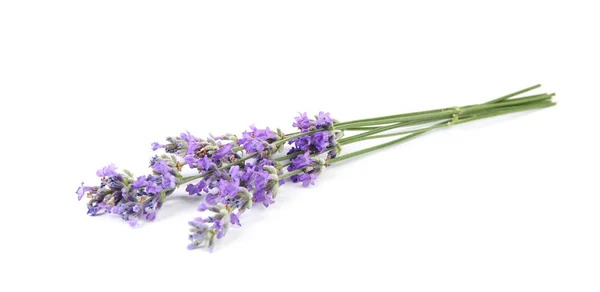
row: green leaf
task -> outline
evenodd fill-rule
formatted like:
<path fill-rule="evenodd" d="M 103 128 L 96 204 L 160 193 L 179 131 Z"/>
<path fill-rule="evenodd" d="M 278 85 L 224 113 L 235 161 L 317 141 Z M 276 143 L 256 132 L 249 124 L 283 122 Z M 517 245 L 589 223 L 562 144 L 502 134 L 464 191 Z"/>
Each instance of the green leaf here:
<path fill-rule="evenodd" d="M 128 176 L 132 178 L 134 177 L 132 173 L 128 170 L 127 169 L 123 169 L 124 173 Z"/>

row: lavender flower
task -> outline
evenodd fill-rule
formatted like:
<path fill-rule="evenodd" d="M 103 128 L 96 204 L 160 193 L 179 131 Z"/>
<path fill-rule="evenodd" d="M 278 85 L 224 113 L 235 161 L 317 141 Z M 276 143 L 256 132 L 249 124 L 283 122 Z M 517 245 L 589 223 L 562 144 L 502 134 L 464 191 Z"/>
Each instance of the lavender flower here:
<path fill-rule="evenodd" d="M 239 139 L 238 143 L 245 149 L 247 153 L 253 153 L 262 152 L 267 150 L 271 150 L 271 143 L 275 141 L 279 137 L 267 127 L 266 129 L 257 129 L 254 125 L 250 126 L 252 131 L 245 131 L 243 134 L 243 138 Z"/>
<path fill-rule="evenodd" d="M 310 185 L 314 185 L 314 182 L 318 176 L 321 172 L 325 164 L 323 160 L 316 158 L 309 158 L 309 152 L 306 152 L 302 155 L 300 155 L 293 159 L 292 162 L 288 168 L 289 172 L 302 169 L 305 173 L 294 175 L 290 177 L 291 181 L 295 183 L 301 182 L 303 187 L 307 187 Z"/>
<path fill-rule="evenodd" d="M 296 117 L 295 116 L 295 121 L 293 124 L 293 126 L 298 128 L 299 129 L 303 132 L 307 132 L 311 130 L 316 126 L 316 122 L 312 120 L 311 120 L 307 117 L 307 113 L 306 112 L 304 113 L 300 113 L 300 116 Z"/>
<path fill-rule="evenodd" d="M 117 174 L 116 169 L 117 171 L 117 167 L 113 164 L 112 164 L 98 170 L 96 173 L 98 177 L 109 177 L 116 176 Z"/>
<path fill-rule="evenodd" d="M 304 167 L 309 165 L 312 161 L 310 157 L 310 152 L 306 152 L 302 155 L 300 155 L 293 159 L 291 164 L 288 168 L 288 171 L 292 171 L 303 168 Z"/>
<path fill-rule="evenodd" d="M 81 200 L 85 194 L 89 192 L 97 190 L 94 187 L 84 186 L 84 182 L 82 182 L 80 186 L 77 190 L 76 192 L 78 196 L 78 200 Z"/>
<path fill-rule="evenodd" d="M 295 182 L 301 182 L 303 187 L 307 187 L 312 184 L 312 185 L 316 184 L 314 182 L 318 176 L 318 174 L 316 173 L 304 173 L 297 176 L 296 175 L 294 179 L 291 179 Z"/>
<path fill-rule="evenodd" d="M 86 194 L 91 198 L 88 204 L 88 214 L 93 215 L 108 213 L 119 215 L 132 226 L 137 226 L 141 220 L 153 221 L 164 201 L 178 186 L 182 178 L 181 173 L 182 167 L 186 166 L 198 172 L 199 181 L 187 184 L 185 189 L 188 194 L 203 197 L 197 209 L 200 212 L 211 212 L 211 215 L 196 218 L 190 222 L 190 249 L 204 246 L 212 250 L 216 240 L 224 237 L 232 226 L 241 226 L 240 216 L 257 202 L 267 207 L 274 203 L 280 187 L 286 181 L 280 177 L 283 173 L 282 166 L 272 157 L 283 148 L 283 143 L 279 141 L 285 137 L 281 130 L 273 131 L 269 128 L 259 129 L 252 125 L 249 131 L 243 132 L 241 140 L 230 134 L 217 136 L 211 135 L 206 140 L 198 138 L 187 131 L 175 137 L 168 137 L 165 144 L 153 143 L 152 150 L 164 149 L 169 155 L 164 154 L 155 156 L 150 161 L 151 174 L 134 178 L 128 171 L 124 174 L 118 173 L 116 167 L 112 164 L 96 172 L 102 178 L 100 187 L 87 187 L 82 184 L 77 191 L 79 199 Z M 294 126 L 300 128 L 302 134 L 289 141 L 293 146 L 289 153 L 298 153 L 289 164 L 287 171 L 302 171 L 290 177 L 293 182 L 298 182 L 305 186 L 313 185 L 322 168 L 321 160 L 311 157 L 326 152 L 336 141 L 336 131 L 332 129 L 333 121 L 328 113 L 320 112 L 315 120 L 308 118 L 306 112 L 295 118 Z"/>
<path fill-rule="evenodd" d="M 234 148 L 234 143 L 229 143 L 220 147 L 212 157 L 213 162 L 218 163 L 225 159 L 227 163 L 228 162 L 233 162 L 238 159 L 238 157 L 232 149 Z"/>
<path fill-rule="evenodd" d="M 180 176 L 177 166 L 179 163 L 175 158 L 166 156 L 162 157 L 155 156 L 151 162 L 151 166 L 153 173 L 145 176 L 141 176 L 134 179 L 132 174 L 125 169 L 122 174 L 117 172 L 117 167 L 112 164 L 97 171 L 97 175 L 101 177 L 100 185 L 92 187 L 81 185 L 77 191 L 79 200 L 86 194 L 91 198 L 88 202 L 88 214 L 94 216 L 107 213 L 120 215 L 125 220 L 132 226 L 137 226 L 140 219 L 145 219 L 150 221 L 156 219 L 156 214 L 160 209 L 164 200 L 168 194 L 172 193 L 176 186 Z"/>
<path fill-rule="evenodd" d="M 154 142 L 150 145 L 152 146 L 152 150 L 155 151 L 161 148 L 164 148 L 165 146 L 166 145 L 162 145 L 157 142 Z"/>
<path fill-rule="evenodd" d="M 309 135 L 304 135 L 293 139 L 289 141 L 289 144 L 293 146 L 287 154 L 293 154 L 299 152 L 309 151 L 313 154 L 319 154 L 331 147 L 336 145 L 335 141 L 339 131 L 333 130 L 333 120 L 328 113 L 320 112 L 316 120 L 310 120 L 305 112 L 295 119 L 294 126 L 297 126 L 303 133 L 317 130 L 316 132 Z"/>
<path fill-rule="evenodd" d="M 327 129 L 328 128 L 333 124 L 333 119 L 331 118 L 329 113 L 325 113 L 321 111 L 318 115 L 315 123 L 317 128 Z"/>
<path fill-rule="evenodd" d="M 209 251 L 213 251 L 215 240 L 223 237 L 232 225 L 241 226 L 239 216 L 247 209 L 251 207 L 252 201 L 247 191 L 242 190 L 234 197 L 235 199 L 225 204 L 219 203 L 213 206 L 208 206 L 202 202 L 198 210 L 202 212 L 209 211 L 214 214 L 204 218 L 198 217 L 189 222 L 191 234 L 189 236 L 190 243 L 187 249 L 194 249 L 200 247 L 208 247 Z"/>
<path fill-rule="evenodd" d="M 186 133 L 181 133 L 180 136 L 180 138 L 188 142 L 193 141 L 197 140 L 196 139 L 193 135 L 191 135 L 189 131 L 184 132 Z"/>
<path fill-rule="evenodd" d="M 213 165 L 213 163 L 211 159 L 206 156 L 205 156 L 198 160 L 198 165 L 202 170 L 206 171 L 210 170 Z"/>
<path fill-rule="evenodd" d="M 312 141 L 311 146 L 315 148 L 310 152 L 317 153 L 321 153 L 326 149 L 327 149 L 330 144 L 330 140 L 329 138 L 330 136 L 328 132 L 317 132 L 312 135 L 311 134 Z"/>

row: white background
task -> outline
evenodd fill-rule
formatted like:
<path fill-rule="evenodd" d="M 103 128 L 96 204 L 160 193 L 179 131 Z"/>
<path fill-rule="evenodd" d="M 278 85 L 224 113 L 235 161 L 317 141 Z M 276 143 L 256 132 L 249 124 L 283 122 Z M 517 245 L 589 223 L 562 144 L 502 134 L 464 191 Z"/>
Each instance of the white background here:
<path fill-rule="evenodd" d="M 0 261 L 2 291 L 60 288 L 93 291 L 254 291 L 306 291 L 332 289 L 339 291 L 600 291 L 600 255 L 597 120 L 599 67 L 598 10 L 590 1 L 419 1 L 417 5 L 393 1 L 2 1 L 0 5 L 0 71 L 2 178 Z M 95 170 L 111 162 L 140 174 L 147 170 L 151 142 L 188 130 L 200 136 L 245 130 L 249 124 L 292 130 L 291 124 L 298 111 L 329 111 L 337 119 L 344 120 L 482 102 L 537 83 L 545 85 L 539 92 L 557 92 L 558 107 L 477 122 L 431 133 L 414 141 L 328 168 L 313 188 L 284 185 L 277 203 L 267 209 L 257 207 L 242 218 L 243 227 L 231 231 L 211 254 L 203 250 L 187 251 L 187 220 L 196 216 L 197 199 L 180 192 L 168 200 L 156 222 L 132 229 L 118 217 L 87 217 L 85 203 L 77 201 L 74 193 L 81 180 L 95 184 Z"/>

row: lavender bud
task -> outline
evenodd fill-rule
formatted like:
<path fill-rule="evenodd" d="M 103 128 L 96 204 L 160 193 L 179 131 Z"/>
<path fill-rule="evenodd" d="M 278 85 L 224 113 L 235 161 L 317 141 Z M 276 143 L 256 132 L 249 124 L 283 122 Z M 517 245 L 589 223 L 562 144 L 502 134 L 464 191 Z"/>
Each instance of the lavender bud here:
<path fill-rule="evenodd" d="M 276 174 L 278 173 L 278 169 L 270 165 L 267 165 L 263 166 L 263 169 L 271 174 Z"/>
<path fill-rule="evenodd" d="M 228 140 L 230 140 L 237 144 L 238 143 L 238 139 L 236 135 L 230 134 L 225 134 L 224 137 Z"/>

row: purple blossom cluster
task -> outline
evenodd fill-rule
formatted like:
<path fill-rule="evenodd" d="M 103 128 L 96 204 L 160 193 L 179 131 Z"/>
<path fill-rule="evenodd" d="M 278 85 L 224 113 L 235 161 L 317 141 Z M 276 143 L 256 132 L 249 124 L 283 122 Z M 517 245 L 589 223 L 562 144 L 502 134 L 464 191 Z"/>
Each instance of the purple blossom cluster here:
<path fill-rule="evenodd" d="M 296 117 L 293 126 L 297 127 L 302 133 L 310 133 L 312 134 L 300 136 L 289 141 L 289 143 L 293 147 L 289 150 L 288 154 L 309 152 L 311 154 L 319 154 L 327 150 L 329 158 L 334 158 L 339 151 L 339 147 L 335 141 L 340 138 L 341 131 L 336 131 L 333 127 L 334 120 L 331 118 L 329 113 L 319 112 L 315 119 L 310 119 L 305 112 Z"/>
<path fill-rule="evenodd" d="M 243 213 L 257 203 L 267 207 L 274 203 L 280 186 L 284 183 L 286 178 L 305 187 L 312 185 L 325 166 L 324 161 L 316 156 L 327 152 L 330 157 L 336 155 L 340 148 L 335 143 L 341 132 L 334 129 L 333 121 L 328 113 L 321 112 L 313 119 L 309 119 L 305 113 L 295 118 L 294 126 L 299 128 L 300 132 L 287 137 L 278 128 L 275 132 L 268 128 L 260 129 L 250 125 L 250 130 L 243 132 L 240 140 L 234 135 L 211 136 L 205 139 L 198 138 L 187 132 L 181 134 L 177 137 L 168 137 L 165 144 L 152 143 L 152 150 L 164 149 L 166 153 L 153 158 L 151 162 L 152 174 L 134 179 L 130 172 L 118 173 L 114 164 L 104 168 L 97 173 L 101 180 L 101 186 L 88 187 L 83 185 L 77 190 L 80 199 L 85 193 L 90 199 L 88 206 L 90 215 L 109 213 L 119 214 L 134 227 L 141 218 L 153 220 L 165 199 L 169 195 L 179 186 L 187 183 L 185 190 L 190 195 L 202 197 L 197 211 L 212 213 L 190 220 L 189 249 L 208 247 L 211 251 L 216 239 L 222 238 L 233 225 L 241 226 L 240 218 Z M 198 173 L 190 177 L 182 177 L 181 172 L 184 165 Z M 286 142 L 293 146 L 287 156 L 274 157 L 284 149 Z"/>
<path fill-rule="evenodd" d="M 210 178 L 208 183 L 203 183 L 204 180 L 195 185 L 188 185 L 188 191 L 192 189 L 206 195 L 204 201 L 198 206 L 198 211 L 202 212 L 209 211 L 215 214 L 204 217 L 198 217 L 189 222 L 191 228 L 189 238 L 191 242 L 188 246 L 189 249 L 206 246 L 212 251 L 215 240 L 223 237 L 232 224 L 241 226 L 239 218 L 246 210 L 252 207 L 253 203 L 261 203 L 266 207 L 273 203 L 280 186 L 284 182 L 279 177 L 280 170 L 272 165 L 268 159 L 259 159 L 254 162 L 246 162 L 243 168 L 237 166 L 231 167 L 229 173 L 225 172 Z"/>
<path fill-rule="evenodd" d="M 224 236 L 231 225 L 242 226 L 238 218 L 255 203 L 260 203 L 267 207 L 273 203 L 280 185 L 285 181 L 278 178 L 281 173 L 281 165 L 274 161 L 272 157 L 275 152 L 277 141 L 281 140 L 281 136 L 269 129 L 258 129 L 251 125 L 251 131 L 244 132 L 242 139 L 220 146 L 220 148 L 240 149 L 246 152 L 246 160 L 241 163 L 229 160 L 228 164 L 216 160 L 213 155 L 212 159 L 203 158 L 206 162 L 197 170 L 203 178 L 196 183 L 187 184 L 186 190 L 189 195 L 196 195 L 205 197 L 198 207 L 199 212 L 211 211 L 216 214 L 211 216 L 199 217 L 189 222 L 191 229 L 189 249 L 206 246 L 212 251 L 215 240 Z M 215 141 L 216 145 L 221 141 Z"/>
<path fill-rule="evenodd" d="M 152 174 L 135 178 L 129 171 L 125 170 L 121 173 L 117 172 L 117 167 L 112 164 L 98 170 L 96 174 L 100 179 L 100 185 L 94 186 L 85 186 L 83 182 L 76 192 L 80 201 L 85 196 L 91 198 L 88 202 L 88 214 L 94 216 L 106 213 L 119 215 L 133 227 L 137 225 L 140 219 L 152 221 L 156 218 L 156 214 L 160 209 L 166 196 L 174 191 L 181 176 L 178 168 L 180 166 L 176 158 L 164 155 L 164 157 L 155 156 L 151 161 Z"/>
<path fill-rule="evenodd" d="M 329 113 L 320 112 L 314 119 L 309 119 L 306 113 L 301 113 L 295 120 L 293 126 L 297 127 L 302 133 L 311 133 L 290 140 L 289 143 L 293 147 L 289 150 L 288 155 L 298 155 L 292 159 L 292 163 L 288 166 L 287 170 L 291 172 L 300 169 L 304 169 L 304 173 L 289 177 L 293 183 L 301 183 L 305 187 L 314 183 L 322 169 L 324 162 L 317 159 L 311 159 L 310 156 L 323 153 L 327 151 L 329 159 L 335 158 L 341 149 L 336 142 L 341 136 L 343 132 L 335 130 L 333 126 L 334 120 L 331 118 Z"/>
<path fill-rule="evenodd" d="M 302 169 L 302 173 L 290 176 L 290 178 L 293 183 L 301 183 L 303 187 L 307 187 L 312 184 L 313 185 L 318 176 L 321 172 L 325 164 L 323 160 L 319 158 L 310 158 L 310 152 L 307 151 L 293 159 L 291 163 L 287 168 L 288 172 Z"/>

